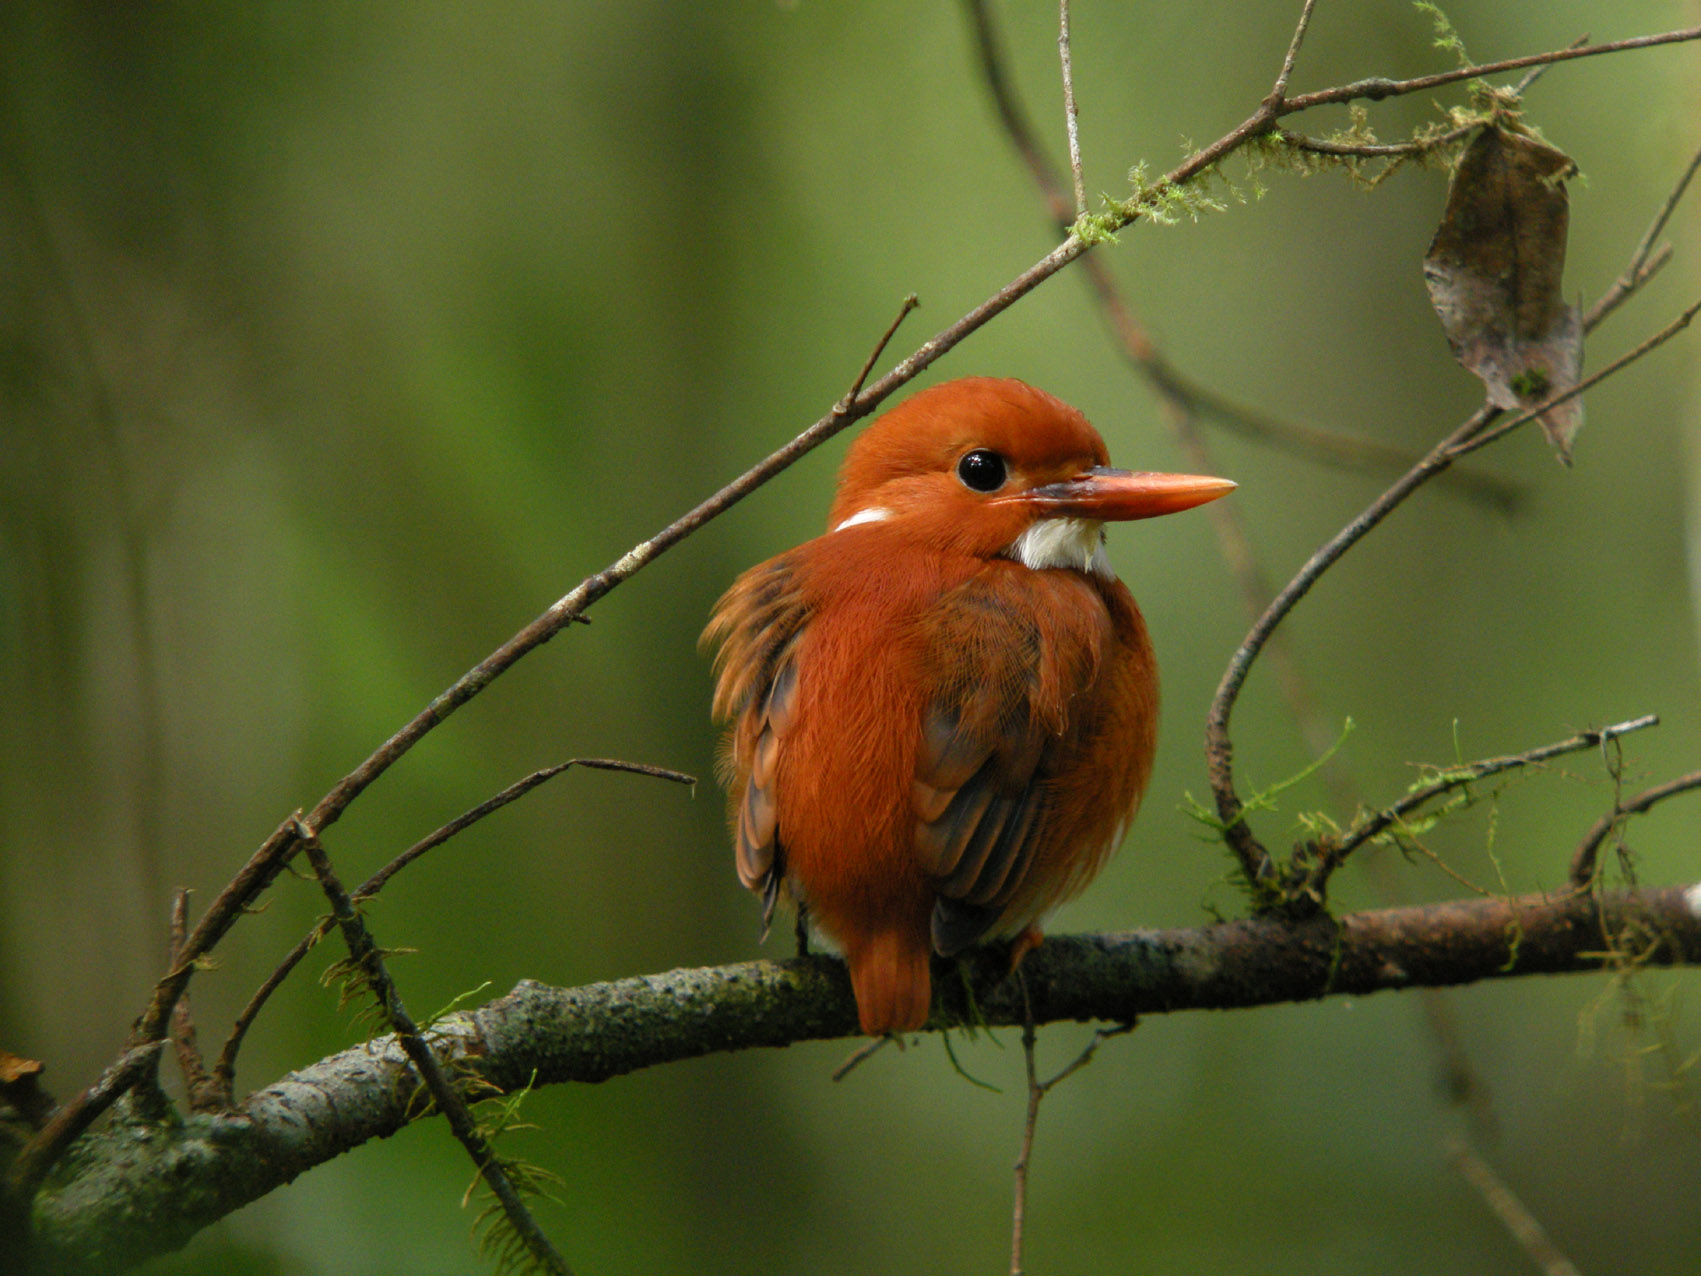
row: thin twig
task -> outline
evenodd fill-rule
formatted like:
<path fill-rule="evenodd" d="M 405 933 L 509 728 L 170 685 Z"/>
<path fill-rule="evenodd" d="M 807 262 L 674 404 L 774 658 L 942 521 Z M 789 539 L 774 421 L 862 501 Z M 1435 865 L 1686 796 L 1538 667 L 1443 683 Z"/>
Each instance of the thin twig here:
<path fill-rule="evenodd" d="M 191 1111 L 209 1111 L 222 1106 L 213 1078 L 209 1075 L 199 1048 L 191 1010 L 189 993 L 185 988 L 172 1013 L 170 1031 Z M 189 890 L 183 887 L 177 891 L 172 904 L 169 927 L 168 967 L 176 968 L 186 937 Z"/>
<path fill-rule="evenodd" d="M 848 392 L 839 402 L 835 411 L 848 411 L 860 394 L 872 369 L 907 316 L 920 305 L 919 299 L 916 293 L 910 293 L 902 301 L 898 312 L 869 354 Z"/>
<path fill-rule="evenodd" d="M 1018 1156 L 1014 1166 L 1014 1182 L 1012 1211 L 1011 1276 L 1022 1276 L 1028 1178 L 1029 1167 L 1040 1105 L 1045 1092 L 1038 1082 L 1035 1053 L 1037 1037 L 1024 980 L 1022 986 L 1024 1004 L 1026 1011 L 1022 1037 L 1026 1078 L 1026 1110 L 1023 1135 Z"/>
<path fill-rule="evenodd" d="M 1480 122 L 1475 121 L 1430 137 L 1416 137 L 1403 142 L 1382 144 L 1354 144 L 1313 137 L 1283 129 L 1276 129 L 1277 135 L 1287 144 L 1301 151 L 1345 157 L 1380 158 L 1400 158 L 1421 155 L 1461 140 L 1480 127 Z M 1530 69 L 1520 82 L 1511 89 L 1512 93 L 1520 98 L 1550 67 L 1552 63 L 1544 63 Z M 1589 37 L 1585 36 L 1567 47 L 1580 50 L 1587 45 Z"/>
<path fill-rule="evenodd" d="M 374 896 L 396 874 L 423 855 L 551 779 L 573 767 L 629 773 L 690 786 L 696 786 L 697 778 L 682 772 L 649 764 L 604 758 L 575 758 L 537 771 L 514 783 L 409 847 L 371 875 L 358 889 L 355 896 L 356 902 L 362 903 Z"/>
<path fill-rule="evenodd" d="M 1266 104 L 1275 107 L 1280 107 L 1286 99 L 1287 87 L 1310 23 L 1316 0 L 1304 0 L 1301 13 L 1273 89 L 1266 99 Z"/>
<path fill-rule="evenodd" d="M 1643 813 L 1670 797 L 1701 788 L 1701 771 L 1696 771 L 1643 791 L 1627 801 L 1615 803 L 1613 810 L 1599 820 L 1585 836 L 1574 855 L 1570 871 L 1570 879 L 1574 887 L 1586 889 L 1594 882 L 1599 848 L 1614 830 L 1621 827 L 1627 817 Z"/>
<path fill-rule="evenodd" d="M 1286 99 L 1279 112 L 1284 115 L 1320 106 L 1363 99 L 1377 101 L 1391 97 L 1426 91 L 1450 84 L 1526 68 L 1552 64 L 1600 55 L 1701 39 L 1701 26 L 1594 45 L 1576 46 L 1533 55 L 1467 66 L 1445 72 L 1402 80 L 1375 77 Z"/>
<path fill-rule="evenodd" d="M 1454 460 L 1495 442 L 1557 406 L 1577 397 L 1597 384 L 1647 355 L 1688 326 L 1697 313 L 1701 313 L 1701 300 L 1697 300 L 1677 316 L 1674 320 L 1633 349 L 1575 385 L 1513 418 L 1472 438 L 1460 440 L 1449 447 L 1448 460 Z"/>
<path fill-rule="evenodd" d="M 175 963 L 157 983 L 149 1004 L 131 1031 L 130 1045 L 135 1046 L 163 1039 L 164 1031 L 179 997 L 186 987 L 199 959 L 212 949 L 246 908 L 266 889 L 298 850 L 299 810 L 284 821 L 251 856 L 249 860 L 218 895 L 181 946 Z"/>
<path fill-rule="evenodd" d="M 540 1269 L 562 1276 L 572 1276 L 567 1263 L 540 1228 L 509 1179 L 493 1148 L 479 1131 L 471 1110 L 444 1072 L 441 1063 L 406 1010 L 373 939 L 336 876 L 319 837 L 304 828 L 299 831 L 301 845 L 332 908 L 353 962 L 361 969 L 372 994 L 457 1139 L 461 1142 L 521 1241 Z"/>
<path fill-rule="evenodd" d="M 1591 308 L 1586 320 L 1586 327 L 1591 328 L 1598 323 L 1659 269 L 1671 255 L 1671 245 L 1663 245 L 1657 254 L 1654 245 L 1701 165 L 1701 149 L 1698 149 L 1681 174 L 1673 189 L 1639 242 L 1625 270 Z"/>
<path fill-rule="evenodd" d="M 1545 1276 L 1580 1276 L 1579 1271 L 1558 1248 L 1538 1221 L 1479 1153 L 1463 1137 L 1455 1137 L 1446 1144 L 1449 1158 L 1462 1177 L 1473 1187 L 1515 1240 Z"/>
<path fill-rule="evenodd" d="M 1535 83 L 1546 74 L 1552 64 L 1545 63 L 1529 69 L 1517 84 L 1513 86 L 1512 93 L 1521 99 Z M 1573 49 L 1581 49 L 1589 44 L 1590 34 L 1585 33 L 1567 47 Z"/>
<path fill-rule="evenodd" d="M 1584 318 L 1585 335 L 1620 304 L 1662 270 L 1673 259 L 1674 247 L 1669 241 L 1660 245 L 1642 265 L 1632 275 L 1624 276 L 1615 282 Z"/>
<path fill-rule="evenodd" d="M 887 1034 L 871 1041 L 856 1050 L 832 1072 L 830 1079 L 834 1082 L 840 1082 L 856 1068 L 880 1050 L 889 1044 L 896 1042 L 901 1050 L 903 1044 L 900 1038 L 892 1034 Z"/>
<path fill-rule="evenodd" d="M 1284 128 L 1273 130 L 1284 144 L 1301 151 L 1341 157 L 1390 158 L 1412 157 L 1442 148 L 1462 139 L 1481 126 L 1475 122 L 1437 135 L 1395 143 L 1347 143 L 1300 134 Z"/>
<path fill-rule="evenodd" d="M 1023 1135 L 1014 1169 L 1012 1220 L 1011 1276 L 1022 1276 L 1026 1207 L 1030 1165 L 1040 1105 L 1052 1089 L 1090 1063 L 1104 1040 L 1131 1032 L 1137 1024 L 1131 1021 L 1096 1030 L 1084 1049 L 1067 1065 L 1047 1081 L 1040 1082 L 1037 1070 L 1037 1034 L 1028 985 L 1020 966 L 1016 973 L 1023 1004 L 1023 1043 L 1027 1100 Z"/>
<path fill-rule="evenodd" d="M 530 774 L 416 842 L 371 875 L 354 893 L 355 903 L 363 903 L 375 896 L 391 878 L 418 858 L 572 767 L 627 772 L 695 786 L 695 777 L 662 767 L 616 759 L 575 758 Z M 237 1017 L 214 1066 L 213 1081 L 227 1102 L 232 1090 L 235 1063 L 243 1038 L 260 1010 L 297 964 L 328 934 L 334 921 L 325 917 L 297 943 L 257 991 Z"/>
<path fill-rule="evenodd" d="M 1058 41 L 1065 109 L 1067 138 L 1071 172 L 1073 177 L 1076 217 L 1085 216 L 1087 205 L 1079 137 L 1078 110 L 1074 90 L 1071 60 L 1070 14 L 1069 0 L 1059 0 L 1059 34 Z"/>
<path fill-rule="evenodd" d="M 1556 757 L 1598 747 L 1621 736 L 1659 724 L 1657 715 L 1649 714 L 1596 730 L 1584 731 L 1560 741 L 1521 752 L 1445 768 L 1434 781 L 1415 788 L 1393 804 L 1360 821 L 1342 835 L 1327 858 L 1332 861 L 1330 871 L 1341 863 L 1354 849 L 1397 824 L 1432 800 L 1482 779 L 1510 770 L 1536 765 Z"/>
<path fill-rule="evenodd" d="M 233 1094 L 236 1058 L 248 1031 L 260 1011 L 297 965 L 329 933 L 330 921 L 322 921 L 298 942 L 256 991 L 234 1021 L 214 1065 L 213 1076 L 227 1106 Z"/>

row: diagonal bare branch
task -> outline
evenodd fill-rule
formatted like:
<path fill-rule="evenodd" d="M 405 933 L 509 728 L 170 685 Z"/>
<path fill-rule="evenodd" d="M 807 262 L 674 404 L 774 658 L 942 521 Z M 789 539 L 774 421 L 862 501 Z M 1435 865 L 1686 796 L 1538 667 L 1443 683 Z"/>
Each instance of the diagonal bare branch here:
<path fill-rule="evenodd" d="M 1585 331 L 1590 330 L 1609 314 L 1669 260 L 1672 251 L 1670 243 L 1656 249 L 1655 244 L 1701 165 L 1701 149 L 1698 149 L 1680 175 L 1671 192 L 1633 252 L 1626 269 L 1591 308 L 1585 320 Z"/>
<path fill-rule="evenodd" d="M 538 1269 L 559 1276 L 572 1276 L 571 1270 L 532 1216 L 490 1144 L 479 1131 L 469 1106 L 446 1074 L 440 1061 L 407 1011 L 377 947 L 337 877 L 318 836 L 303 832 L 300 843 L 330 904 L 351 956 L 384 1016 L 457 1140 L 461 1142 Z"/>
<path fill-rule="evenodd" d="M 1554 1243 L 1546 1230 L 1505 1182 L 1467 1140 L 1456 1136 L 1446 1144 L 1449 1157 L 1460 1174 L 1479 1194 L 1486 1205 L 1545 1276 L 1580 1276 L 1579 1270 Z"/>
<path fill-rule="evenodd" d="M 614 759 L 577 758 L 533 772 L 415 843 L 372 874 L 353 894 L 357 905 L 374 897 L 391 878 L 423 855 L 555 777 L 574 767 L 632 773 L 695 786 L 696 778 L 666 768 Z M 237 1016 L 216 1061 L 211 1080 L 212 1091 L 227 1107 L 232 1094 L 235 1064 L 243 1039 L 259 1012 L 295 967 L 331 930 L 335 919 L 326 916 L 292 948 Z"/>

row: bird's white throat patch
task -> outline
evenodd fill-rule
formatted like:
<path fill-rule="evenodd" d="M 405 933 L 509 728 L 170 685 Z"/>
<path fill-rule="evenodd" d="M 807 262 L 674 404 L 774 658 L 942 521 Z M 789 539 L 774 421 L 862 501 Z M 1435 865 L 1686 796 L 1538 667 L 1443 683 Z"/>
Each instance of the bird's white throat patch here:
<path fill-rule="evenodd" d="M 1075 517 L 1054 517 L 1040 520 L 1031 526 L 1015 541 L 1007 552 L 1013 558 L 1032 569 L 1063 568 L 1078 570 L 1106 578 L 1114 575 L 1107 556 L 1102 525 L 1099 521 Z"/>
<path fill-rule="evenodd" d="M 870 507 L 859 511 L 840 522 L 832 530 L 836 532 L 854 525 L 869 523 L 887 520 L 892 517 L 891 511 L 881 507 Z"/>

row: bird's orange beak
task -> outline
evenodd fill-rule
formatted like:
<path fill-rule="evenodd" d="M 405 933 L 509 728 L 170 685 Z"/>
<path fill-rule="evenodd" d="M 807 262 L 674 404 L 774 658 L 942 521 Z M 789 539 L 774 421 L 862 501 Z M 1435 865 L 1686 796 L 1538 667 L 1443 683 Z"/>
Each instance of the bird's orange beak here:
<path fill-rule="evenodd" d="M 1076 517 L 1098 521 L 1121 521 L 1148 518 L 1182 511 L 1220 498 L 1237 488 L 1236 482 L 1218 477 L 1148 472 L 1132 472 L 1096 466 L 1073 478 L 1011 494 L 993 503 L 1020 503 L 1033 510 L 1037 517 Z"/>

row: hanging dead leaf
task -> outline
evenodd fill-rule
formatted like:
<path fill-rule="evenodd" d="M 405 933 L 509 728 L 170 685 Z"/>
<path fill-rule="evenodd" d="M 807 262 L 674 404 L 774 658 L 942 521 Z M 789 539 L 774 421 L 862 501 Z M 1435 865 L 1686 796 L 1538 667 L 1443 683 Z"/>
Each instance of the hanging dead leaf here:
<path fill-rule="evenodd" d="M 1423 263 L 1429 295 L 1457 360 L 1484 381 L 1491 402 L 1503 409 L 1524 410 L 1576 385 L 1582 365 L 1582 324 L 1579 306 L 1566 302 L 1561 287 L 1568 231 L 1568 200 L 1563 182 L 1577 170 L 1568 155 L 1525 134 L 1494 124 L 1484 126 L 1466 149 L 1453 176 L 1444 213 Z M 1571 443 L 1583 420 L 1581 398 L 1574 397 L 1537 418 L 1564 463 L 1569 464 Z"/>
<path fill-rule="evenodd" d="M 16 1129 L 8 1129 L 20 1118 L 28 1130 L 39 1130 L 46 1122 L 54 1107 L 52 1098 L 39 1088 L 38 1079 L 43 1067 L 42 1063 L 0 1049 L 0 1142 L 20 1143 Z"/>
<path fill-rule="evenodd" d="M 44 1066 L 38 1061 L 22 1057 L 0 1049 L 0 1086 L 10 1085 L 23 1079 L 40 1073 Z"/>

